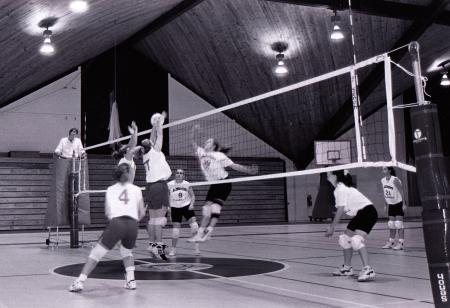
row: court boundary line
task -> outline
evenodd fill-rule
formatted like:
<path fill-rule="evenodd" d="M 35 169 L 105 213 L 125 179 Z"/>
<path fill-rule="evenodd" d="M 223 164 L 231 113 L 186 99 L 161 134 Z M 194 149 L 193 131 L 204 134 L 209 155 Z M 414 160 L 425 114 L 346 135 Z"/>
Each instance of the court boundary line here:
<path fill-rule="evenodd" d="M 365 304 L 348 301 L 329 297 L 314 294 L 310 293 L 280 288 L 272 286 L 262 284 L 238 279 L 231 277 L 227 277 L 209 273 L 202 272 L 194 270 L 186 270 L 187 272 L 191 272 L 207 276 L 218 279 L 223 279 L 227 281 L 231 281 L 237 283 L 271 289 L 287 293 L 291 293 L 313 297 L 344 303 L 349 304 L 365 307 L 376 307 L 376 306 Z M 263 290 L 257 289 L 256 291 L 260 292 L 264 292 Z M 265 275 L 266 274 L 250 275 L 253 276 Z M 145 263 L 147 263 L 146 261 L 138 260 Z M 280 297 L 284 295 L 278 294 Z M 153 263 L 147 262 L 150 264 L 155 264 Z"/>

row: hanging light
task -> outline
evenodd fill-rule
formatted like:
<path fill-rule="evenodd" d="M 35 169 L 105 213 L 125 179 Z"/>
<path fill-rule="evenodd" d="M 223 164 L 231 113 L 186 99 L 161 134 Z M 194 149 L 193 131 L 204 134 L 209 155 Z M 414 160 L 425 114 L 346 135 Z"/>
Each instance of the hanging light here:
<path fill-rule="evenodd" d="M 282 53 L 280 53 L 276 55 L 277 65 L 275 69 L 275 73 L 279 75 L 283 75 L 288 73 L 288 71 L 285 65 L 284 60 L 284 54 Z"/>
<path fill-rule="evenodd" d="M 82 0 L 73 0 L 75 1 L 71 1 L 69 6 L 71 11 L 75 13 L 83 13 L 87 11 L 89 7 L 88 3 L 86 1 Z"/>
<path fill-rule="evenodd" d="M 44 41 L 40 48 L 40 50 L 41 54 L 46 55 L 53 55 L 55 51 L 55 49 L 51 41 L 52 31 L 47 28 L 43 33 L 44 39 Z"/>
<path fill-rule="evenodd" d="M 344 38 L 344 34 L 340 26 L 340 17 L 338 16 L 336 11 L 334 11 L 334 16 L 331 17 L 331 20 L 333 27 L 330 37 L 332 41 L 333 40 L 336 41 L 341 40 Z"/>
<path fill-rule="evenodd" d="M 440 85 L 444 87 L 450 87 L 450 79 L 448 77 L 448 73 L 449 72 L 445 71 L 442 73 L 442 77 L 441 80 Z"/>

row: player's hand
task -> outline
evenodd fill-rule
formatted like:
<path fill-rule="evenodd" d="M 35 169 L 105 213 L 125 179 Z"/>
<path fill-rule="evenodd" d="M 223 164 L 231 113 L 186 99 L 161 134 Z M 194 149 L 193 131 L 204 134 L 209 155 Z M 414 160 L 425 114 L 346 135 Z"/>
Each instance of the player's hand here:
<path fill-rule="evenodd" d="M 187 208 L 190 210 L 194 210 L 194 204 L 192 204 Z"/>
<path fill-rule="evenodd" d="M 405 204 L 403 204 L 402 208 L 403 212 L 405 212 L 406 213 L 408 206 Z"/>
<path fill-rule="evenodd" d="M 137 131 L 137 127 L 135 122 L 133 121 L 131 124 L 131 126 L 128 126 L 128 130 L 131 135 L 132 135 Z"/>
<path fill-rule="evenodd" d="M 333 229 L 330 225 L 329 227 L 327 227 L 325 234 L 326 237 L 331 237 L 334 233 L 334 227 Z"/>
<path fill-rule="evenodd" d="M 253 175 L 257 175 L 259 172 L 259 167 L 256 165 L 251 165 L 249 168 L 249 174 Z"/>
<path fill-rule="evenodd" d="M 200 130 L 201 128 L 202 127 L 198 124 L 196 124 L 193 126 L 193 130 Z"/>
<path fill-rule="evenodd" d="M 384 213 L 386 213 L 388 208 L 388 207 L 386 204 L 384 207 Z"/>
<path fill-rule="evenodd" d="M 168 115 L 166 111 L 162 111 L 161 113 L 162 117 L 167 118 L 167 114 Z"/>

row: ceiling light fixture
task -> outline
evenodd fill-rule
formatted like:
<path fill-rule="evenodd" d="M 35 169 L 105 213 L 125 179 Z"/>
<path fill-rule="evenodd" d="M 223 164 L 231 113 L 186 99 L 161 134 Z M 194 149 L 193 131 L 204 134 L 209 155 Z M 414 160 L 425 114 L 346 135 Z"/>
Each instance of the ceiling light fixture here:
<path fill-rule="evenodd" d="M 333 27 L 332 32 L 330 36 L 331 40 L 336 41 L 342 40 L 344 38 L 344 34 L 340 26 L 340 22 L 341 20 L 336 11 L 334 11 L 334 16 L 331 17 L 332 27 Z"/>
<path fill-rule="evenodd" d="M 448 71 L 447 71 L 445 66 L 448 64 L 450 64 L 450 60 L 446 60 L 448 61 L 445 61 L 438 65 L 442 67 L 442 73 L 441 71 L 442 77 L 440 83 L 441 86 L 444 87 L 450 87 L 450 80 L 448 76 Z"/>
<path fill-rule="evenodd" d="M 47 28 L 43 33 L 44 39 L 44 41 L 40 48 L 40 50 L 41 54 L 46 55 L 52 55 L 55 53 L 55 49 L 51 41 L 52 31 Z"/>
<path fill-rule="evenodd" d="M 285 65 L 284 60 L 284 54 L 282 53 L 276 54 L 277 66 L 275 69 L 275 73 L 279 75 L 283 75 L 288 73 L 288 70 Z"/>
<path fill-rule="evenodd" d="M 75 13 L 83 13 L 87 11 L 89 7 L 88 3 L 86 1 L 82 0 L 73 0 L 75 1 L 71 1 L 69 6 L 71 11 Z"/>

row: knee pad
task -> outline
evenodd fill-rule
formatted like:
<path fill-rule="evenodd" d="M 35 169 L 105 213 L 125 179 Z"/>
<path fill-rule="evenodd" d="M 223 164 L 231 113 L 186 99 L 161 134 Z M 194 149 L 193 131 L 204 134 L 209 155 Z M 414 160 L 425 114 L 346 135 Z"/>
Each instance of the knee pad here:
<path fill-rule="evenodd" d="M 204 205 L 202 208 L 202 215 L 206 217 L 210 217 L 211 215 L 211 205 Z"/>
<path fill-rule="evenodd" d="M 214 214 L 220 214 L 221 212 L 221 206 L 219 204 L 215 203 L 214 203 L 212 204 L 211 205 L 211 212 Z"/>
<path fill-rule="evenodd" d="M 391 229 L 395 229 L 395 222 L 391 220 L 389 220 L 388 223 L 388 228 Z"/>
<path fill-rule="evenodd" d="M 347 235 L 345 234 L 341 234 L 338 241 L 339 245 L 344 249 L 347 249 L 352 248 L 351 242 L 351 238 Z"/>
<path fill-rule="evenodd" d="M 97 262 L 98 262 L 106 255 L 109 250 L 103 247 L 102 245 L 98 244 L 91 250 L 89 257 L 89 258 L 94 260 Z"/>
<path fill-rule="evenodd" d="M 219 219 L 220 215 L 221 214 L 215 213 L 214 212 L 211 216 L 211 218 L 214 218 Z"/>
<path fill-rule="evenodd" d="M 123 259 L 124 258 L 130 257 L 134 256 L 132 254 L 132 250 L 126 248 L 121 245 L 120 246 L 120 253 Z"/>
<path fill-rule="evenodd" d="M 197 222 L 194 222 L 190 223 L 191 232 L 192 234 L 196 234 L 198 232 L 199 226 Z"/>
<path fill-rule="evenodd" d="M 403 229 L 404 227 L 403 221 L 397 220 L 393 223 L 395 224 L 395 228 L 398 229 Z"/>
<path fill-rule="evenodd" d="M 178 228 L 173 228 L 172 231 L 172 238 L 176 239 L 179 238 L 180 234 L 180 229 Z"/>
<path fill-rule="evenodd" d="M 365 247 L 365 243 L 364 245 L 365 239 L 360 235 L 354 235 L 351 239 L 351 245 L 353 249 L 354 250 L 356 251 L 361 249 L 361 248 Z"/>

